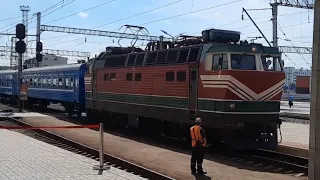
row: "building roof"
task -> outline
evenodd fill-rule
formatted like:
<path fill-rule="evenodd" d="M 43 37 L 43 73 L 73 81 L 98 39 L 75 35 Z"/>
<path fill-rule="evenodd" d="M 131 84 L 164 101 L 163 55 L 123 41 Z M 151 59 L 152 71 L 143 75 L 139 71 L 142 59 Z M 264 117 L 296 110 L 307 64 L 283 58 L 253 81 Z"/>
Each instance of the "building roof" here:
<path fill-rule="evenodd" d="M 85 66 L 85 64 L 69 64 L 65 65 L 50 66 L 42 67 L 36 67 L 28 69 L 23 70 L 23 72 L 29 73 L 30 72 L 45 72 L 60 71 L 64 71 L 79 70 L 81 66 Z"/>

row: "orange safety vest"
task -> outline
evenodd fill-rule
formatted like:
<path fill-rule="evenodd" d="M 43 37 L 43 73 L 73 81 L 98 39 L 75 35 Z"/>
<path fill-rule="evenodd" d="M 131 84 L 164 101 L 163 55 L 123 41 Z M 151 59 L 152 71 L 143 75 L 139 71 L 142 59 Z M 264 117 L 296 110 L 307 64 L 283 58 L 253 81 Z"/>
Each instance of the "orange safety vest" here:
<path fill-rule="evenodd" d="M 196 125 L 192 127 L 191 126 L 190 130 L 192 142 L 192 147 L 195 147 L 197 143 L 198 140 L 200 142 L 198 143 L 202 143 L 200 144 L 204 147 L 206 146 L 206 142 L 201 135 L 201 132 L 200 134 L 201 127 L 197 125 Z"/>

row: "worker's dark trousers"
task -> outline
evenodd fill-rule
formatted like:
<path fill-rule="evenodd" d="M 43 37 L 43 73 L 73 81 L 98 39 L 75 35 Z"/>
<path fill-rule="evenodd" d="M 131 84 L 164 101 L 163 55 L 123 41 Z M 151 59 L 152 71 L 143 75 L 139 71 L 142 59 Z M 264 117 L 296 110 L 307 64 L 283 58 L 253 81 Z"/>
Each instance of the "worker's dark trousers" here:
<path fill-rule="evenodd" d="M 201 146 L 199 147 L 193 147 L 192 149 L 191 166 L 191 170 L 192 172 L 196 172 L 196 170 L 198 170 L 198 173 L 203 171 L 202 165 L 204 156 L 204 150 L 205 148 Z M 197 169 L 196 168 L 197 165 Z"/>

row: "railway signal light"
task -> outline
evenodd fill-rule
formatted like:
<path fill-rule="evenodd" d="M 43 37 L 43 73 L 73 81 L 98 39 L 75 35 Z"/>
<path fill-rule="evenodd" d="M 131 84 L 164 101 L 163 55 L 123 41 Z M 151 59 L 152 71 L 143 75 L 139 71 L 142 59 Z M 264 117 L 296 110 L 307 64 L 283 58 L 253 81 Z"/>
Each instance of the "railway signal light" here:
<path fill-rule="evenodd" d="M 42 47 L 42 42 L 37 42 L 36 47 L 36 52 L 40 52 L 44 49 L 42 49 L 43 45 Z"/>
<path fill-rule="evenodd" d="M 21 54 L 25 53 L 26 49 L 26 45 L 24 41 L 19 40 L 19 41 L 16 42 L 15 47 L 15 51 L 20 54 Z"/>
<path fill-rule="evenodd" d="M 26 32 L 25 25 L 21 23 L 20 23 L 16 25 L 16 37 L 20 40 L 24 39 L 26 36 Z"/>
<path fill-rule="evenodd" d="M 43 55 L 39 53 L 37 53 L 36 56 L 36 60 L 37 62 L 41 62 L 43 58 Z"/>

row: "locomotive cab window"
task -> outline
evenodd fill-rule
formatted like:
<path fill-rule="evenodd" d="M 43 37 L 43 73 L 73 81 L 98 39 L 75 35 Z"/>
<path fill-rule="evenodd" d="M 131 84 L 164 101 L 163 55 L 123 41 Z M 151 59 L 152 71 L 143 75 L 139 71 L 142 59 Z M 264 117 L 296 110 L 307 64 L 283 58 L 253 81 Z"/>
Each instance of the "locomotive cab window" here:
<path fill-rule="evenodd" d="M 278 59 L 278 57 L 266 56 L 261 56 L 262 64 L 264 71 L 281 71 L 280 63 L 281 64 L 279 57 Z"/>
<path fill-rule="evenodd" d="M 228 69 L 228 62 L 227 55 L 225 54 L 215 54 L 214 56 L 213 54 L 212 61 L 212 70 Z"/>
<path fill-rule="evenodd" d="M 231 54 L 231 65 L 232 69 L 245 70 L 256 70 L 256 64 L 255 57 L 254 55 L 238 54 Z"/>

